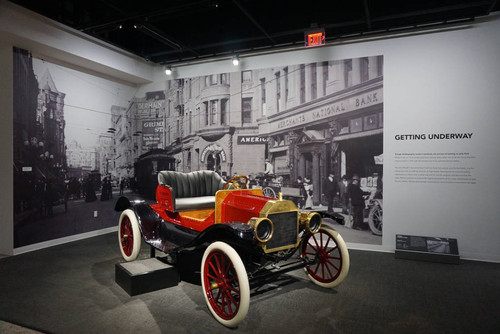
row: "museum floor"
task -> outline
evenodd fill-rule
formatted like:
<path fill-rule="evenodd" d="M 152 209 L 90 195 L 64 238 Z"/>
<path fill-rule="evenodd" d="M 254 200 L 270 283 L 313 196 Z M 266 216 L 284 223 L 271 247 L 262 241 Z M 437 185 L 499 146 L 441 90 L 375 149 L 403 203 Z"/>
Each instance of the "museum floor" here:
<path fill-rule="evenodd" d="M 236 330 L 230 330 L 220 325 L 208 312 L 199 284 L 182 281 L 175 287 L 131 297 L 114 281 L 115 264 L 122 261 L 114 233 L 20 255 L 0 259 L 0 332 L 5 333 L 115 333 L 318 333 L 489 333 L 500 333 L 500 264 L 469 261 L 463 261 L 457 265 L 395 259 L 394 254 L 350 250 L 351 268 L 346 280 L 338 287 L 332 290 L 321 289 L 310 282 L 301 270 L 283 275 L 272 284 L 252 293 L 249 314 Z M 149 256 L 148 248 L 144 248 L 141 257 Z"/>

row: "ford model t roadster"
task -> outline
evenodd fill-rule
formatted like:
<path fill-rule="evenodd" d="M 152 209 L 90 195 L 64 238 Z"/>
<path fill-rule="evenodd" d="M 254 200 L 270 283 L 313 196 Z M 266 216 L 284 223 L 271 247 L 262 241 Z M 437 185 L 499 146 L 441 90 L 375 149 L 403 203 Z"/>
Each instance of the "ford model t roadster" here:
<path fill-rule="evenodd" d="M 156 192 L 156 204 L 148 204 L 143 201 L 130 201 L 124 196 L 117 201 L 116 210 L 122 211 L 119 221 L 118 234 L 121 253 L 125 261 L 134 261 L 138 256 L 142 240 L 156 249 L 166 254 L 167 263 L 179 265 L 180 254 L 188 252 L 202 252 L 200 272 L 202 289 L 208 308 L 216 319 L 225 326 L 236 327 L 245 317 L 248 312 L 251 286 L 257 285 L 264 273 L 289 271 L 304 268 L 306 274 L 317 285 L 327 288 L 335 287 L 343 281 L 349 271 L 349 254 L 342 237 L 333 229 L 322 225 L 322 216 L 316 212 L 304 211 L 300 212 L 292 201 L 262 196 L 262 189 L 245 189 L 248 179 L 244 176 L 236 176 L 225 182 L 217 173 L 210 171 L 197 171 L 189 173 L 162 171 L 157 174 L 159 183 Z"/>

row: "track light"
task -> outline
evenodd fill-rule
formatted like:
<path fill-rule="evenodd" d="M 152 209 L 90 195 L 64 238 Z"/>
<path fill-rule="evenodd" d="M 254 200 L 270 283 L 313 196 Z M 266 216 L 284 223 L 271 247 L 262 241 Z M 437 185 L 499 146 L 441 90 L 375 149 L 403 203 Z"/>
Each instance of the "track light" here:
<path fill-rule="evenodd" d="M 171 75 L 172 74 L 172 70 L 171 66 L 167 66 L 165 70 L 165 74 L 167 75 Z"/>
<path fill-rule="evenodd" d="M 239 64 L 239 57 L 238 55 L 234 55 L 232 58 L 232 62 L 234 66 L 238 66 Z"/>

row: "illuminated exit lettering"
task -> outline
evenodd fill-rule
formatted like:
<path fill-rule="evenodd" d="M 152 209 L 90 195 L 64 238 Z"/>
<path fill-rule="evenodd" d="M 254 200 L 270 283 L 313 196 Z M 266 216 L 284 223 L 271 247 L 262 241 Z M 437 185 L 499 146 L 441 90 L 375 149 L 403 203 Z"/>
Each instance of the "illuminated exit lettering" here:
<path fill-rule="evenodd" d="M 307 33 L 305 35 L 305 47 L 313 47 L 318 46 L 325 45 L 325 34 L 324 30 L 319 32 L 315 32 Z"/>

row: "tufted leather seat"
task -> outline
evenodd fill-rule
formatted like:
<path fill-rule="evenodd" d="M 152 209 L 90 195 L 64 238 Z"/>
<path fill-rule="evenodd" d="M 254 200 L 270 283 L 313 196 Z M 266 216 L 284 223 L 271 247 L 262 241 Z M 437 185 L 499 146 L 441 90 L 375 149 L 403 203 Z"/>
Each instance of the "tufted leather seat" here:
<path fill-rule="evenodd" d="M 158 184 L 171 188 L 172 200 L 174 211 L 181 211 L 207 209 L 215 207 L 215 195 L 217 191 L 223 189 L 225 182 L 220 175 L 213 171 L 204 170 L 187 173 L 172 171 L 160 171 L 158 174 Z"/>

